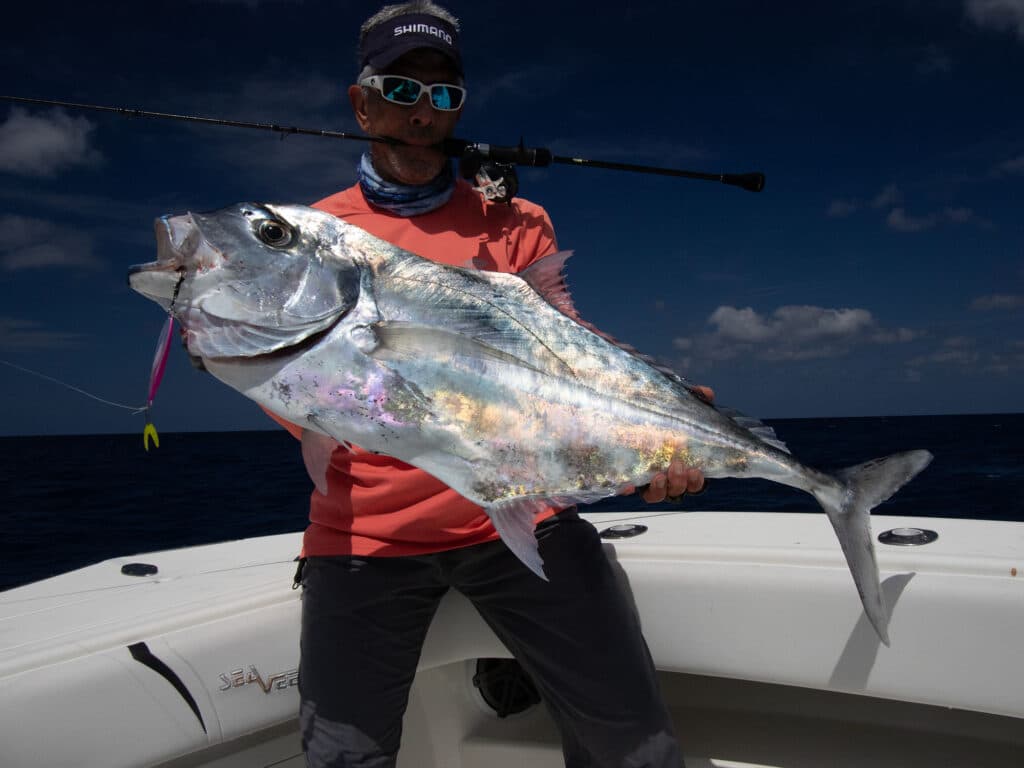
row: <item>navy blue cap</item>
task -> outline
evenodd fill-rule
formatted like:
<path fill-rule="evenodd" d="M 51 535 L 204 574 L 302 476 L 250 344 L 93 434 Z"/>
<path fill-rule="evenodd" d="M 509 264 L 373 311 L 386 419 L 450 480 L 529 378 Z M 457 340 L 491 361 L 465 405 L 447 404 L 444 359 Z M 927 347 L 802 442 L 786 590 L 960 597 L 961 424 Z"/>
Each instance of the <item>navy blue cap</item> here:
<path fill-rule="evenodd" d="M 405 53 L 418 48 L 428 48 L 440 51 L 451 59 L 460 76 L 463 72 L 458 33 L 452 25 L 441 19 L 428 14 L 414 13 L 399 16 L 379 24 L 367 33 L 359 51 L 361 68 L 369 65 L 380 72 Z"/>

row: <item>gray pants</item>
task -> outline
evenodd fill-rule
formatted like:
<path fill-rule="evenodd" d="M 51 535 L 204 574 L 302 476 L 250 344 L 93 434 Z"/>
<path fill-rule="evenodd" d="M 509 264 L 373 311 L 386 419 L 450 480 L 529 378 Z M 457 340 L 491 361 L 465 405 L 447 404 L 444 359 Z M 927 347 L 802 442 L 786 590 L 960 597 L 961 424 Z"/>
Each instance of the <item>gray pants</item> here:
<path fill-rule="evenodd" d="M 402 720 L 426 631 L 442 596 L 452 587 L 464 594 L 533 679 L 561 733 L 566 768 L 680 768 L 682 759 L 632 603 L 613 571 L 594 527 L 569 510 L 538 526 L 537 535 L 549 583 L 532 574 L 500 541 L 423 556 L 376 558 L 348 556 L 309 558 L 305 565 L 299 684 L 301 700 L 300 723 L 309 767 L 386 768 L 394 767 L 400 742 Z"/>

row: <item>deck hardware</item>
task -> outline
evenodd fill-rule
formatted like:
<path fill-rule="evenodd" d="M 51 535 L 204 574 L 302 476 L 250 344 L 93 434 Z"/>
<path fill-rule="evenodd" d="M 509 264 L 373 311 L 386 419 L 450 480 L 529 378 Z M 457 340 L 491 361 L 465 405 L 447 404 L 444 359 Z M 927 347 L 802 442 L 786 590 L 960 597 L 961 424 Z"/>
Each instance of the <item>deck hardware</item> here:
<path fill-rule="evenodd" d="M 121 573 L 125 575 L 142 577 L 154 575 L 158 573 L 158 566 L 147 563 L 136 562 L 126 564 L 121 567 Z"/>
<path fill-rule="evenodd" d="M 938 537 L 938 533 L 932 530 L 909 527 L 889 529 L 878 536 L 878 540 L 883 544 L 905 546 L 917 546 L 927 544 L 935 541 Z"/>
<path fill-rule="evenodd" d="M 647 525 L 637 524 L 617 524 L 605 529 L 600 532 L 601 539 L 615 539 L 630 538 L 645 533 L 648 529 Z"/>
<path fill-rule="evenodd" d="M 501 719 L 527 710 L 541 702 L 541 697 L 531 678 L 515 659 L 495 658 L 481 658 L 477 660 L 475 673 L 472 678 L 472 684 L 478 691 L 485 704 Z"/>

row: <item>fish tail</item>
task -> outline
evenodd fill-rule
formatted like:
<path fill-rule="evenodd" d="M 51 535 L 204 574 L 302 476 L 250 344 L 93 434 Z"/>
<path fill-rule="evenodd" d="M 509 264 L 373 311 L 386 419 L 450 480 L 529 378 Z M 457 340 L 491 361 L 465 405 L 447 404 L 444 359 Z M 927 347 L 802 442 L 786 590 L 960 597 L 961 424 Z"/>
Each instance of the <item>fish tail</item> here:
<path fill-rule="evenodd" d="M 929 451 L 914 450 L 874 460 L 838 471 L 832 477 L 837 482 L 833 485 L 819 486 L 811 491 L 826 513 L 838 537 L 867 616 L 883 643 L 888 647 L 888 614 L 882 593 L 870 526 L 870 511 L 886 500 L 927 466 L 933 458 Z"/>

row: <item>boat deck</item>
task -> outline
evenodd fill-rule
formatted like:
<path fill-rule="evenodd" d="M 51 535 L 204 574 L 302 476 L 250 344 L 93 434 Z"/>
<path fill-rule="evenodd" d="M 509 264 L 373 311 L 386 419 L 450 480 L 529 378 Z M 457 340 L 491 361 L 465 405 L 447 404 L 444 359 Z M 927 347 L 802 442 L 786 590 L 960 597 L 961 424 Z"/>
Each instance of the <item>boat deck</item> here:
<path fill-rule="evenodd" d="M 891 618 L 891 648 L 881 644 L 865 617 L 829 523 L 821 514 L 691 513 L 590 515 L 598 529 L 624 523 L 646 525 L 643 535 L 608 542 L 607 550 L 631 591 L 692 767 L 713 766 L 927 765 L 1020 766 L 1024 748 L 1024 665 L 1019 664 L 1019 639 L 1024 636 L 1024 524 L 874 516 L 874 531 L 915 526 L 938 531 L 938 540 L 919 547 L 876 546 Z M 6 766 L 202 766 L 301 765 L 295 721 L 300 591 L 290 589 L 301 535 L 289 534 L 115 559 L 0 594 L 0 689 L 6 702 L 0 724 L 0 753 Z M 501 719 L 488 708 L 471 682 L 476 659 L 509 656 L 464 598 L 454 593 L 445 598 L 428 635 L 408 712 L 401 766 L 461 768 L 561 765 L 557 739 L 542 706 Z M 158 567 L 153 575 L 125 576 L 121 566 L 138 561 Z"/>

